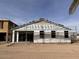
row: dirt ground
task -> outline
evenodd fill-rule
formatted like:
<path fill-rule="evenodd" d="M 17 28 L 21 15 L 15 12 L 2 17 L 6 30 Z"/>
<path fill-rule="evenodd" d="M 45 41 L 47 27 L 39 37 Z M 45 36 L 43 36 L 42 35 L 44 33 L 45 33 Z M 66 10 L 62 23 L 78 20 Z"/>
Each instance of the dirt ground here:
<path fill-rule="evenodd" d="M 79 59 L 79 43 L 75 44 L 16 44 L 12 46 L 6 47 L 2 47 L 1 45 L 0 50 L 0 59 Z"/>

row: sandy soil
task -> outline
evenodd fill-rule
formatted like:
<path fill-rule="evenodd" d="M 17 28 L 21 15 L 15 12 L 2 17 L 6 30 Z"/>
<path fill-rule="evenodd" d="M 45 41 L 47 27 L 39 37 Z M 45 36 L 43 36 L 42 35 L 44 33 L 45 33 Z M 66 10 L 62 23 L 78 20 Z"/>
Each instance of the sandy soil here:
<path fill-rule="evenodd" d="M 16 44 L 12 46 L 6 47 L 0 47 L 0 59 L 79 59 L 79 43 L 75 44 Z"/>

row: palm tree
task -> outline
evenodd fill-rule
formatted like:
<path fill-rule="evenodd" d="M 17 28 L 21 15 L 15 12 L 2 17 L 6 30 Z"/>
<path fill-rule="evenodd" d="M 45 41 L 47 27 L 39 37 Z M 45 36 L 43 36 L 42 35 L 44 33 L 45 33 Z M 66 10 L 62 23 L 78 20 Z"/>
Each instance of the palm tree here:
<path fill-rule="evenodd" d="M 78 6 L 79 4 L 79 0 L 73 0 L 73 1 L 69 9 L 69 14 L 73 14 Z"/>

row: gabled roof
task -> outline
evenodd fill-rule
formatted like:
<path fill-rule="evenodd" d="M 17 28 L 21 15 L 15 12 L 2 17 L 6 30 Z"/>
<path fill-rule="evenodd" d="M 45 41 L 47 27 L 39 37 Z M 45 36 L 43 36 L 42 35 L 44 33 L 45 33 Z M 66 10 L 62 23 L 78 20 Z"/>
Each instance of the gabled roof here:
<path fill-rule="evenodd" d="M 61 27 L 65 28 L 69 30 L 71 30 L 71 29 L 66 27 L 63 25 L 50 21 L 43 18 L 38 19 L 40 20 L 34 20 L 26 24 L 24 24 L 12 29 L 12 30 L 24 27 L 25 26 L 30 25 L 36 23 L 43 21 L 47 22 L 51 24 L 54 24 Z"/>

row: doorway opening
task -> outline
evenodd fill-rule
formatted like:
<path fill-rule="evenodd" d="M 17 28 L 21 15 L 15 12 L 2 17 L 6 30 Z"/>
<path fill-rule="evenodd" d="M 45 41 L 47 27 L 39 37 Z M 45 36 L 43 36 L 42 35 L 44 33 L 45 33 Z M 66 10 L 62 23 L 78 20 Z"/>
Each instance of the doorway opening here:
<path fill-rule="evenodd" d="M 0 33 L 0 41 L 6 41 L 6 33 Z"/>

